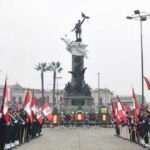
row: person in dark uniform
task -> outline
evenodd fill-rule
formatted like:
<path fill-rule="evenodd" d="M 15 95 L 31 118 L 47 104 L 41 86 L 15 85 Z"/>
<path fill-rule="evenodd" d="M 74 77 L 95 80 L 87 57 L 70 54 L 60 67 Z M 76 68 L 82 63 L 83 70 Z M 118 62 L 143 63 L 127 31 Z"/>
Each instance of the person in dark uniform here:
<path fill-rule="evenodd" d="M 141 144 L 144 146 L 142 147 L 146 147 L 145 148 L 149 146 L 148 131 L 148 122 L 149 118 L 147 117 L 149 117 L 148 112 L 146 109 L 142 109 L 141 112 L 140 118 L 141 126 L 141 139 L 142 137 Z"/>
<path fill-rule="evenodd" d="M 12 122 L 11 117 L 9 121 L 10 122 L 6 122 L 4 121 L 5 130 L 4 143 L 4 150 L 10 150 L 12 146 L 11 143 L 12 127 L 11 124 L 12 126 Z M 11 114 L 12 109 L 8 109 L 8 113 Z"/>
<path fill-rule="evenodd" d="M 4 148 L 4 143 L 5 141 L 4 142 L 5 133 L 5 129 L 4 122 L 2 118 L 2 113 L 0 111 L 0 150 L 3 150 Z"/>

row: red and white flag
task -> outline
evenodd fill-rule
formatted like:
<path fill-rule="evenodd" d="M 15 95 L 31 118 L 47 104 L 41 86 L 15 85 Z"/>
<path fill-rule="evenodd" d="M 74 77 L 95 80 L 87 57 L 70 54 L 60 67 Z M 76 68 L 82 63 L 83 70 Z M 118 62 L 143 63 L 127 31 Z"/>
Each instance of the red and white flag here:
<path fill-rule="evenodd" d="M 17 112 L 20 111 L 21 108 L 18 102 L 16 104 L 16 110 Z"/>
<path fill-rule="evenodd" d="M 149 91 L 150 89 L 150 79 L 149 79 L 146 77 L 144 77 L 146 83 L 148 88 Z"/>
<path fill-rule="evenodd" d="M 32 119 L 34 119 L 36 114 L 36 100 L 34 96 L 34 91 L 33 93 L 31 103 L 32 116 Z"/>
<path fill-rule="evenodd" d="M 117 95 L 117 104 L 118 114 L 121 120 L 126 121 L 127 120 L 125 112 L 123 108 L 123 106 L 119 97 Z"/>
<path fill-rule="evenodd" d="M 43 109 L 43 113 L 46 118 L 50 121 L 52 121 L 53 117 L 52 112 L 48 104 L 48 102 L 45 102 Z"/>
<path fill-rule="evenodd" d="M 121 124 L 121 120 L 118 114 L 118 110 L 116 106 L 115 109 L 115 120 L 118 126 L 119 125 Z"/>
<path fill-rule="evenodd" d="M 27 114 L 29 120 L 32 124 L 32 116 L 31 105 L 30 92 L 28 88 L 27 93 L 25 99 L 25 101 L 23 107 Z"/>
<path fill-rule="evenodd" d="M 140 109 L 140 106 L 138 102 L 137 98 L 135 94 L 134 89 L 132 89 L 133 99 L 134 103 L 132 104 L 134 104 L 133 108 L 136 109 L 134 108 L 139 109 Z"/>
<path fill-rule="evenodd" d="M 8 124 L 10 123 L 10 118 L 8 110 L 8 91 L 7 82 L 7 78 L 5 81 L 4 91 L 3 89 L 3 95 L 2 106 L 1 110 L 2 112 L 2 117 L 5 121 L 7 125 Z"/>
<path fill-rule="evenodd" d="M 111 114 L 113 120 L 115 117 L 115 107 L 113 102 L 111 100 Z"/>
<path fill-rule="evenodd" d="M 43 123 L 42 114 L 42 108 L 40 102 L 38 105 L 36 118 L 37 118 L 38 123 L 41 124 Z"/>
<path fill-rule="evenodd" d="M 135 94 L 134 89 L 132 89 L 133 97 L 133 113 L 135 121 L 138 122 L 139 120 L 139 115 L 138 117 L 139 113 L 140 106 L 137 99 L 137 98 Z"/>

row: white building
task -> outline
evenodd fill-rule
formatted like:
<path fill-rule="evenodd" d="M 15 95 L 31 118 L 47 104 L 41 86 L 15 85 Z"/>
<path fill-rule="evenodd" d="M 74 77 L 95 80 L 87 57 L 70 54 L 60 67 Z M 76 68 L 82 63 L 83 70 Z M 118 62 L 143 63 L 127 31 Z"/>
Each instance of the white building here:
<path fill-rule="evenodd" d="M 91 91 L 92 95 L 92 96 L 94 99 L 95 106 L 98 107 L 98 106 L 104 104 L 102 105 L 108 106 L 108 104 L 110 104 L 111 99 L 113 95 L 113 94 L 109 89 L 105 88 L 103 89 L 99 89 L 99 94 L 100 98 L 98 98 L 98 89 L 95 89 Z"/>

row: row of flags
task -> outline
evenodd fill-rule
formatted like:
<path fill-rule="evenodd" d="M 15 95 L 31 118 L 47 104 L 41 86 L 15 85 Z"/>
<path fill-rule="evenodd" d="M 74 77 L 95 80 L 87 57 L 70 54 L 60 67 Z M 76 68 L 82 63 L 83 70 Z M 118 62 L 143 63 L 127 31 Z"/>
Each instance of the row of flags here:
<path fill-rule="evenodd" d="M 30 98 L 30 91 L 28 88 L 25 99 L 23 106 L 23 108 L 27 114 L 28 120 L 32 123 L 35 118 L 36 118 L 39 123 L 42 124 L 42 122 L 43 118 L 41 117 L 44 115 L 47 119 L 51 121 L 53 118 L 52 112 L 50 106 L 49 108 L 48 102 L 45 102 L 45 103 L 42 109 L 42 107 L 40 103 L 39 103 L 37 108 L 36 106 L 36 100 L 34 96 L 34 92 L 32 95 L 32 98 Z M 119 125 L 121 121 L 125 121 L 127 120 L 125 111 L 126 112 L 129 111 L 130 113 L 130 109 L 129 107 L 122 104 L 121 100 L 118 95 L 117 98 L 117 102 L 116 104 L 112 103 L 112 118 L 114 118 Z M 7 78 L 5 81 L 5 84 L 3 92 L 3 97 L 1 110 L 2 114 L 2 118 L 6 121 L 7 124 L 10 124 L 10 118 L 8 108 L 8 93 Z M 132 89 L 133 98 L 134 102 L 133 114 L 135 121 L 139 122 L 139 118 L 138 116 L 139 110 L 141 107 L 139 104 L 135 94 L 134 89 Z M 148 78 L 144 77 L 145 80 L 148 88 L 150 91 L 150 81 Z M 17 103 L 16 108 L 18 110 L 19 110 L 19 106 Z M 41 114 L 43 113 L 43 115 Z"/>
<path fill-rule="evenodd" d="M 129 106 L 124 105 L 118 95 L 117 98 L 117 102 L 115 103 L 111 102 L 111 114 L 113 119 L 115 119 L 116 123 L 118 124 L 122 123 L 120 122 L 122 121 L 126 122 L 127 120 L 126 112 L 130 113 L 131 110 Z M 141 108 L 141 106 L 138 101 L 136 95 L 134 91 L 134 89 L 132 89 L 133 105 L 133 116 L 135 121 L 138 122 L 139 120 L 139 111 Z M 144 79 L 147 85 L 148 89 L 149 91 L 150 89 L 150 80 L 148 78 L 144 77 Z"/>
<path fill-rule="evenodd" d="M 43 109 L 40 102 L 37 107 L 36 104 L 36 99 L 33 92 L 32 97 L 31 99 L 30 95 L 30 91 L 28 88 L 26 95 L 24 103 L 22 107 L 26 113 L 27 115 L 28 120 L 31 124 L 32 123 L 34 119 L 38 119 L 37 120 L 41 125 L 43 120 L 43 115 L 47 118 L 48 120 L 52 120 L 53 117 L 51 109 L 48 104 L 48 102 L 45 102 L 44 107 L 43 105 Z M 1 107 L 2 119 L 4 119 L 7 124 L 10 124 L 10 118 L 8 104 L 8 93 L 7 78 L 5 81 L 5 84 L 3 92 L 2 106 Z M 20 107 L 18 103 L 16 105 L 16 110 L 19 111 L 20 109 Z M 43 114 L 42 116 L 42 112 Z"/>
<path fill-rule="evenodd" d="M 128 106 L 123 104 L 120 98 L 119 97 L 118 95 L 117 97 L 117 102 L 115 103 L 111 102 L 111 107 L 112 105 L 111 112 L 112 118 L 115 119 L 116 123 L 118 124 L 122 123 L 120 122 L 122 121 L 126 122 L 127 121 L 127 117 L 126 112 L 130 113 L 131 112 L 131 108 Z M 138 122 L 139 120 L 139 116 L 138 118 L 140 107 L 141 109 L 141 106 L 138 102 L 137 98 L 135 94 L 134 89 L 132 89 L 133 103 L 133 116 L 135 121 Z"/>

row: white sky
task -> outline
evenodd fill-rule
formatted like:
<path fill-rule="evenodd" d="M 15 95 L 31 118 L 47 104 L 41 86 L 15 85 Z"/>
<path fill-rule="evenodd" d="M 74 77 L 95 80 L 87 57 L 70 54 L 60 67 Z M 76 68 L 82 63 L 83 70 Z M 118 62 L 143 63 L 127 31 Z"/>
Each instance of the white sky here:
<path fill-rule="evenodd" d="M 69 31 L 74 27 L 78 19 L 81 19 L 81 11 L 90 16 L 90 21 L 85 21 L 82 27 L 83 31 L 83 42 L 89 45 L 88 46 L 89 54 L 88 52 L 89 59 L 85 59 L 85 66 L 87 69 L 85 76 L 86 82 L 93 88 L 97 88 L 97 73 L 100 72 L 100 88 L 108 88 L 118 94 L 121 95 L 131 94 L 132 85 L 134 88 L 136 93 L 141 94 L 141 69 L 140 30 L 139 21 L 127 20 L 125 16 L 132 15 L 134 10 L 138 9 L 145 12 L 150 12 L 150 0 L 71 0 L 0 0 L 0 71 L 1 69 L 0 78 L 0 84 L 4 84 L 4 80 L 7 73 L 9 84 L 14 84 L 17 82 L 25 87 L 37 88 L 41 88 L 40 72 L 35 71 L 34 68 L 39 62 L 44 62 L 59 61 L 62 63 L 63 71 L 59 76 L 63 77 L 59 82 L 59 88 L 63 88 L 66 83 L 71 79 L 71 75 L 67 72 L 71 70 L 71 56 L 65 48 L 65 44 L 59 39 L 66 33 L 73 41 L 75 38 L 75 34 Z M 143 34 L 144 56 L 144 75 L 150 78 L 150 65 L 149 61 L 150 55 L 150 41 L 149 43 L 150 35 L 150 19 L 143 23 Z M 52 72 L 47 72 L 45 75 L 45 89 L 52 88 Z M 145 82 L 145 94 L 147 98 L 150 98 L 150 91 L 148 91 Z"/>

